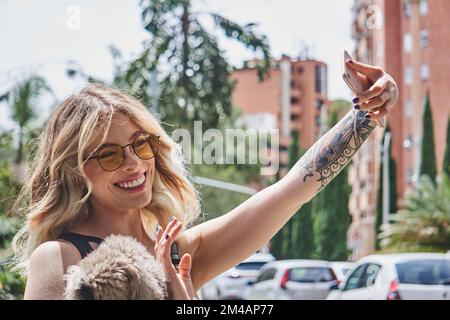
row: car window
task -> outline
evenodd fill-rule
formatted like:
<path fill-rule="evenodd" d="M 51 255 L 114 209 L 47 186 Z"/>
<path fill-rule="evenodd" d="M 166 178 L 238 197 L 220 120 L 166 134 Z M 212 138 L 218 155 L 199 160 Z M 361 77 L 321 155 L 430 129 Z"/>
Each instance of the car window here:
<path fill-rule="evenodd" d="M 256 282 L 260 282 L 274 279 L 276 274 L 276 269 L 272 268 L 265 270 L 258 276 Z"/>
<path fill-rule="evenodd" d="M 239 264 L 234 268 L 241 270 L 258 270 L 267 263 L 265 262 L 244 262 Z"/>
<path fill-rule="evenodd" d="M 377 264 L 368 264 L 367 267 L 362 275 L 361 280 L 360 278 L 359 288 L 370 287 L 374 285 L 377 276 L 381 268 L 381 266 Z"/>
<path fill-rule="evenodd" d="M 331 268 L 323 267 L 300 267 L 296 268 L 290 269 L 289 278 L 290 281 L 301 282 L 328 282 L 336 280 L 334 273 Z"/>
<path fill-rule="evenodd" d="M 357 289 L 359 285 L 360 280 L 367 266 L 367 264 L 363 264 L 359 266 L 349 275 L 345 284 L 344 290 L 350 290 Z"/>
<path fill-rule="evenodd" d="M 398 277 L 400 283 L 409 284 L 434 285 L 442 284 L 444 281 L 448 281 L 450 278 L 450 260 L 432 259 L 428 259 L 426 260 L 418 260 L 401 263 L 396 264 L 396 268 Z"/>

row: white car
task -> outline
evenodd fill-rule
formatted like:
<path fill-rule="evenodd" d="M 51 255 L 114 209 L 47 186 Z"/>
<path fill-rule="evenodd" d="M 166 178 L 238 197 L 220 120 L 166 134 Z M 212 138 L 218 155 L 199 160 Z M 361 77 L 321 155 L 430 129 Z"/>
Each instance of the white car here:
<path fill-rule="evenodd" d="M 337 277 L 332 268 L 330 262 L 319 260 L 283 260 L 267 263 L 261 270 L 255 284 L 247 289 L 244 298 L 250 300 L 297 300 L 326 299 L 331 287 L 337 283 Z"/>
<path fill-rule="evenodd" d="M 355 263 L 351 262 L 337 261 L 339 262 L 330 262 L 330 264 L 334 271 L 339 281 L 340 282 L 344 280 L 345 276 L 349 270 L 353 267 Z"/>
<path fill-rule="evenodd" d="M 200 298 L 207 300 L 218 300 L 222 299 L 229 300 L 234 299 L 238 300 L 243 299 L 243 293 L 248 286 L 254 283 L 259 273 L 260 268 L 264 266 L 267 263 L 275 260 L 275 258 L 272 254 L 266 253 L 256 253 L 251 256 L 239 264 L 223 273 L 206 284 L 200 289 Z"/>
<path fill-rule="evenodd" d="M 372 255 L 362 258 L 347 275 L 344 281 L 340 283 L 338 290 L 333 290 L 326 299 L 333 300 L 357 300 L 386 299 L 390 300 L 411 299 L 423 300 L 427 299 L 438 300 L 442 299 L 446 300 L 450 299 L 450 258 L 444 254 L 436 253 L 401 253 L 397 254 L 384 254 Z"/>

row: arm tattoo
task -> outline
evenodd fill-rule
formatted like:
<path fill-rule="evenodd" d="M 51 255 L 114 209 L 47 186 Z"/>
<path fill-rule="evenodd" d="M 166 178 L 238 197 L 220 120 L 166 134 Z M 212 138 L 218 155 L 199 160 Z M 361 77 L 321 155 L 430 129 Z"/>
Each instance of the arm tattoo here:
<path fill-rule="evenodd" d="M 361 146 L 376 126 L 375 122 L 365 118 L 366 111 L 358 111 L 352 110 L 332 129 L 310 148 L 306 154 L 302 157 L 298 163 L 300 167 L 302 181 L 304 182 L 317 176 L 317 182 L 321 182 L 317 190 L 319 191 L 324 187 L 350 162 L 351 158 Z M 316 176 L 315 172 L 319 173 Z"/>

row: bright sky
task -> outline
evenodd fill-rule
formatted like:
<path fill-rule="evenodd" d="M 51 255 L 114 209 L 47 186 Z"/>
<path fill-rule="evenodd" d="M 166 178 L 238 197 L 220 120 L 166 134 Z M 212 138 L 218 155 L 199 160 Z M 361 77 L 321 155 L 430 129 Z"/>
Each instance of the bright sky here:
<path fill-rule="evenodd" d="M 149 37 L 141 25 L 139 1 L 123 0 L 68 0 L 53 1 L 49 0 L 1 0 L 0 5 L 0 38 L 2 42 L 0 57 L 0 93 L 6 88 L 11 79 L 17 79 L 33 71 L 44 76 L 52 88 L 57 99 L 61 99 L 83 86 L 81 79 L 68 79 L 64 72 L 67 60 L 76 60 L 85 72 L 105 80 L 110 80 L 113 72 L 112 58 L 108 46 L 115 45 L 127 59 L 142 49 L 142 42 Z M 352 17 L 351 12 L 352 0 L 192 0 L 194 7 L 202 12 L 215 12 L 239 23 L 258 22 L 257 32 L 268 36 L 273 56 L 279 58 L 283 52 L 294 57 L 298 55 L 303 43 L 309 45 L 315 58 L 327 63 L 329 68 L 329 99 L 350 98 L 350 93 L 340 76 L 341 64 L 341 52 L 344 47 L 352 51 L 354 45 L 350 34 Z M 240 66 L 245 59 L 250 59 L 253 55 L 243 47 L 225 39 L 219 33 L 221 46 L 233 65 Z M 68 27 L 69 18 L 74 16 L 71 7 L 75 5 L 80 11 L 80 29 L 72 29 Z M 11 127 L 8 110 L 1 110 L 0 115 L 0 126 L 7 128 Z M 46 118 L 48 110 L 43 107 L 41 117 Z M 212 25 L 208 19 L 201 19 L 208 26 Z M 43 104 L 48 105 L 53 100 L 49 97 Z M 5 103 L 0 107 L 5 109 Z"/>

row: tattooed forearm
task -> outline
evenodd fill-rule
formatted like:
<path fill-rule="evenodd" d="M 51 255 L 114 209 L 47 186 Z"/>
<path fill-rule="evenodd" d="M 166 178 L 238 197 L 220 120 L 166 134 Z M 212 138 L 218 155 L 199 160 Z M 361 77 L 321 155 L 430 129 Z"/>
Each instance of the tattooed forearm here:
<path fill-rule="evenodd" d="M 301 179 L 305 184 L 309 180 L 318 182 L 317 189 L 319 191 L 324 187 L 350 162 L 351 158 L 361 146 L 376 126 L 375 122 L 365 118 L 365 112 L 352 110 L 334 127 L 309 149 L 296 165 L 299 166 Z"/>

